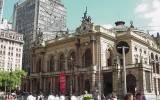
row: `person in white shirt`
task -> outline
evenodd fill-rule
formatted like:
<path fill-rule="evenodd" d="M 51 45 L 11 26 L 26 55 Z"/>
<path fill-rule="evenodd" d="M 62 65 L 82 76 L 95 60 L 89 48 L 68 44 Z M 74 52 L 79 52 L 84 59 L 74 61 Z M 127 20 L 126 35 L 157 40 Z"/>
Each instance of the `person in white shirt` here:
<path fill-rule="evenodd" d="M 63 94 L 60 96 L 60 100 L 65 100 L 65 96 Z"/>
<path fill-rule="evenodd" d="M 58 97 L 58 93 L 55 98 L 55 100 L 60 100 L 59 95 Z"/>
<path fill-rule="evenodd" d="M 76 96 L 74 94 L 71 96 L 71 100 L 78 100 Z"/>
<path fill-rule="evenodd" d="M 27 96 L 27 100 L 36 100 L 36 97 L 33 96 L 31 92 L 30 91 L 28 98 Z"/>
<path fill-rule="evenodd" d="M 44 100 L 44 97 L 41 91 L 39 97 L 38 95 L 38 100 Z"/>
<path fill-rule="evenodd" d="M 48 95 L 48 100 L 55 100 L 56 96 L 55 98 L 54 93 L 51 92 L 49 96 Z"/>

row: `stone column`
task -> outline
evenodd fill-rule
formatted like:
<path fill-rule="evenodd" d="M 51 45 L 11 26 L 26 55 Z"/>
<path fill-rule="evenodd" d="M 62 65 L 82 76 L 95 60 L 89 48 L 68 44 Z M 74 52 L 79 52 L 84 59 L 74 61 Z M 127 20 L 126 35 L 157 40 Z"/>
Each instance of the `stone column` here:
<path fill-rule="evenodd" d="M 42 90 L 42 77 L 43 69 L 45 65 L 45 52 L 44 51 L 42 52 L 41 53 L 42 58 L 41 63 L 41 67 L 40 70 L 41 68 L 40 73 L 40 90 Z"/>
<path fill-rule="evenodd" d="M 157 95 L 159 95 L 158 86 L 158 79 L 156 77 L 156 87 Z"/>
<path fill-rule="evenodd" d="M 76 87 L 75 92 L 77 93 L 79 89 L 78 84 L 78 73 L 75 77 L 75 89 Z"/>
<path fill-rule="evenodd" d="M 32 87 L 33 89 L 32 84 L 32 79 L 29 80 L 30 88 L 29 90 L 33 92 L 33 91 Z"/>
<path fill-rule="evenodd" d="M 145 70 L 142 70 L 143 76 L 143 91 L 144 93 L 147 92 L 146 87 L 146 83 L 145 74 Z"/>
<path fill-rule="evenodd" d="M 96 63 L 96 51 L 97 51 L 95 43 L 96 43 L 96 36 L 94 35 L 93 34 L 90 38 L 91 45 L 92 49 L 92 69 L 91 67 L 92 73 L 92 87 L 91 88 L 93 92 L 95 89 L 95 83 L 96 77 L 95 79 L 96 70 L 96 66 L 97 68 Z"/>
<path fill-rule="evenodd" d="M 66 54 L 65 57 L 65 71 L 68 70 L 68 58 Z"/>

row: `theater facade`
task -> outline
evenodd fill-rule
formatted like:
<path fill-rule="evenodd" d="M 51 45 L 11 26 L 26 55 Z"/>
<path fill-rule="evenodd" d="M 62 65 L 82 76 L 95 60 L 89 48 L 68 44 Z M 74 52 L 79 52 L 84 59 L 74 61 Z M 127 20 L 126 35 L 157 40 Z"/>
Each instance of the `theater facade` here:
<path fill-rule="evenodd" d="M 84 13 L 84 17 L 82 18 L 82 22 L 80 26 L 72 33 L 66 32 L 56 35 L 55 39 L 44 41 L 42 37 L 38 37 L 31 49 L 32 56 L 31 57 L 30 73 L 23 81 L 22 88 L 27 91 L 33 91 L 31 92 L 39 91 L 48 92 L 53 90 L 58 93 L 60 92 L 68 95 L 73 93 L 82 94 L 86 90 L 90 92 L 97 90 L 101 90 L 104 95 L 107 95 L 113 92 L 119 95 L 123 95 L 124 80 L 123 73 L 123 55 L 117 52 L 116 47 L 119 42 L 122 41 L 126 42 L 129 46 L 129 52 L 125 55 L 126 73 L 126 84 L 127 92 L 135 93 L 137 91 L 141 91 L 150 100 L 154 99 L 159 96 L 160 92 L 160 70 L 159 66 L 160 58 L 160 50 L 159 46 L 160 42 L 160 37 L 158 33 L 156 37 L 149 35 L 149 33 L 141 31 L 134 27 L 132 22 L 130 26 L 125 26 L 125 22 L 121 21 L 116 22 L 114 27 L 111 29 L 107 29 L 101 26 L 92 23 L 91 18 Z"/>

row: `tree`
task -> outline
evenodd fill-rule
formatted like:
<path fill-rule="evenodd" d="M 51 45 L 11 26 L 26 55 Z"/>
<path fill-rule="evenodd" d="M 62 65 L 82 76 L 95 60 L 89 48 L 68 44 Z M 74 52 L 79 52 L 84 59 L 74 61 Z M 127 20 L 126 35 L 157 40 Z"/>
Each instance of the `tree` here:
<path fill-rule="evenodd" d="M 5 89 L 5 87 L 8 87 L 8 90 L 10 87 L 13 91 L 14 90 L 21 85 L 21 81 L 22 77 L 26 76 L 26 72 L 22 70 L 17 70 L 10 72 L 4 71 L 0 71 L 0 87 L 2 90 L 3 92 Z"/>

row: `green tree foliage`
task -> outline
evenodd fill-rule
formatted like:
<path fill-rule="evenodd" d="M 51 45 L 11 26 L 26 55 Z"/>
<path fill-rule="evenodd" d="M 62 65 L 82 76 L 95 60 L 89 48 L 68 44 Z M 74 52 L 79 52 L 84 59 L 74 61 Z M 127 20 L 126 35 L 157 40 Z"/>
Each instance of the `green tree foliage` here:
<path fill-rule="evenodd" d="M 4 71 L 0 71 L 0 88 L 4 91 L 5 86 L 9 89 L 10 86 L 13 90 L 15 89 L 21 85 L 21 81 L 22 77 L 26 76 L 26 72 L 22 70 L 17 70 L 10 72 Z"/>

